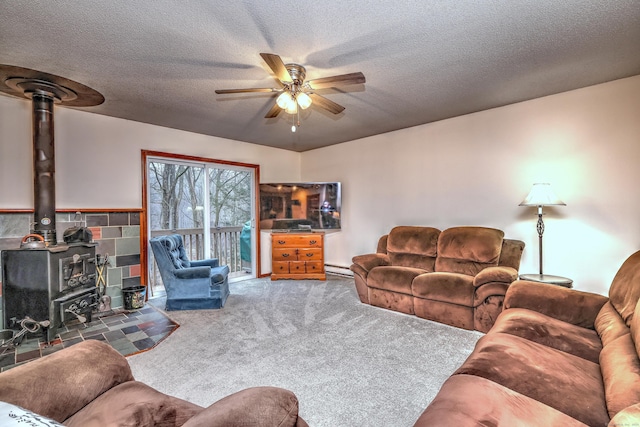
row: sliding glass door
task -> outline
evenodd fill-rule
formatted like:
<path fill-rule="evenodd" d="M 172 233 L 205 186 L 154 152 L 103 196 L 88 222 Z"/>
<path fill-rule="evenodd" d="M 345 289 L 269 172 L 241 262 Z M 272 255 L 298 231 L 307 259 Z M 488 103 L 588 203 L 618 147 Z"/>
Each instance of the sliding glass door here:
<path fill-rule="evenodd" d="M 256 277 L 255 196 L 256 172 L 254 168 L 231 164 L 188 160 L 171 157 L 148 156 L 146 160 L 147 214 L 147 236 L 151 238 L 159 235 L 178 234 L 182 236 L 189 259 L 218 258 L 221 264 L 230 266 L 230 281 Z M 148 251 L 148 281 L 152 294 L 161 293 L 163 289 L 160 277 L 156 270 L 152 252 Z"/>

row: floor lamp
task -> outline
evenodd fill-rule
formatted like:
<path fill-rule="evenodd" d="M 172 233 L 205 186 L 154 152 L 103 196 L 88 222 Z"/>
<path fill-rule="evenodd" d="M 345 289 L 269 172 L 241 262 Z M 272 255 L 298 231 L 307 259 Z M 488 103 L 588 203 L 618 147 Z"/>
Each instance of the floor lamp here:
<path fill-rule="evenodd" d="M 537 230 L 539 238 L 539 275 L 543 277 L 543 241 L 542 241 L 544 229 L 543 216 L 543 206 L 566 206 L 566 203 L 561 201 L 551 188 L 550 184 L 546 183 L 535 183 L 527 197 L 518 206 L 537 206 L 538 212 Z"/>

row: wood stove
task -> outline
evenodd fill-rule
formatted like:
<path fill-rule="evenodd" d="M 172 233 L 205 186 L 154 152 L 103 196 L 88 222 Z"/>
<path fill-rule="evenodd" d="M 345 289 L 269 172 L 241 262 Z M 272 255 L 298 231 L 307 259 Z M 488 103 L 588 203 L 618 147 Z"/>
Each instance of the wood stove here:
<path fill-rule="evenodd" d="M 19 249 L 2 251 L 3 310 L 5 326 L 15 327 L 20 320 L 29 317 L 37 321 L 49 320 L 50 324 L 45 335 L 48 343 L 52 341 L 63 324 L 70 320 L 90 321 L 92 312 L 98 305 L 98 291 L 96 286 L 95 243 L 76 243 L 68 245 L 59 245 L 38 249 Z"/>

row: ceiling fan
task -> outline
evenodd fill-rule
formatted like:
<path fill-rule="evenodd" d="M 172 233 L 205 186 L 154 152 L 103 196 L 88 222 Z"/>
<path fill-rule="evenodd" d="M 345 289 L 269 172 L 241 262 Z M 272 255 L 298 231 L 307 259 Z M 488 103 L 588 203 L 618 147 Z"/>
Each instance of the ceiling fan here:
<path fill-rule="evenodd" d="M 339 114 L 346 108 L 315 92 L 317 90 L 345 85 L 365 83 L 365 76 L 360 72 L 332 76 L 305 81 L 306 71 L 302 65 L 293 63 L 285 64 L 277 54 L 260 53 L 260 55 L 271 69 L 282 87 L 270 88 L 225 89 L 215 90 L 215 94 L 226 94 L 260 92 L 266 92 L 281 93 L 276 99 L 276 102 L 264 118 L 275 118 L 283 109 L 287 114 L 298 115 L 299 109 L 307 109 L 312 103 L 334 114 Z M 295 132 L 295 123 L 291 130 Z"/>

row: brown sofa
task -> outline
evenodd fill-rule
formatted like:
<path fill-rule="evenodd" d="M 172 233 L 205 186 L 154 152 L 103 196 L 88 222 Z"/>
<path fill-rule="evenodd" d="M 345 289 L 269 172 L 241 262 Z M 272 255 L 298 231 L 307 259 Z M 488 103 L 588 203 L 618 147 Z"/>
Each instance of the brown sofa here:
<path fill-rule="evenodd" d="M 105 342 L 89 340 L 11 369 L 0 374 L 0 400 L 62 423 L 66 426 L 91 427 L 120 426 L 204 427 L 277 426 L 308 427 L 307 423 L 298 416 L 298 400 L 292 392 L 276 387 L 259 387 L 246 389 L 226 397 L 204 408 L 181 399 L 164 394 L 134 379 L 126 359 Z M 25 425 L 51 425 L 35 423 L 33 414 L 23 415 Z"/>
<path fill-rule="evenodd" d="M 473 352 L 463 364 L 444 384 L 435 398 L 425 410 L 414 426 L 421 427 L 438 425 L 473 426 L 587 426 L 631 427 L 640 425 L 640 250 L 625 261 L 614 278 L 609 291 L 609 297 L 542 283 L 516 281 L 507 291 L 503 310 L 491 331 L 479 340 Z"/>
<path fill-rule="evenodd" d="M 442 231 L 431 227 L 409 226 L 398 226 L 379 239 L 377 253 L 355 256 L 350 268 L 354 273 L 355 284 L 360 300 L 364 303 L 421 317 L 461 328 L 486 332 L 491 328 L 502 308 L 505 293 L 510 284 L 517 279 L 519 266 L 524 246 L 523 241 L 506 239 L 502 230 L 483 227 L 455 227 Z"/>

